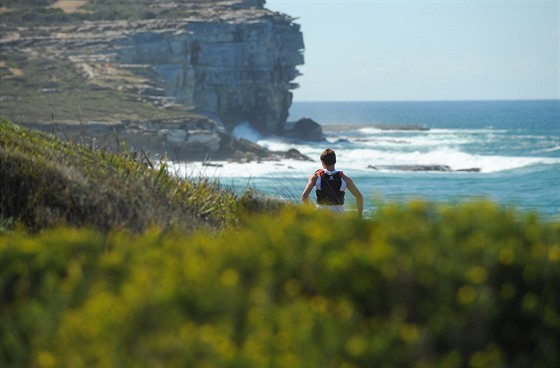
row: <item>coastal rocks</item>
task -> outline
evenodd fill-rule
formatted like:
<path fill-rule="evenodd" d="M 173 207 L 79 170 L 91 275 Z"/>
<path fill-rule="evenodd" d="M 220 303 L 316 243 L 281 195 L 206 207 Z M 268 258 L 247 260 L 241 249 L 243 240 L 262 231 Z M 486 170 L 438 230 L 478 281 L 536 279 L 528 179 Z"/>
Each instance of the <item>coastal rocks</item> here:
<path fill-rule="evenodd" d="M 284 158 L 289 159 L 291 159 L 303 161 L 313 161 L 312 159 L 295 149 L 289 149 L 288 151 L 284 153 Z"/>
<path fill-rule="evenodd" d="M 479 172 L 482 170 L 479 168 L 469 168 L 465 169 L 460 169 L 454 171 L 461 172 Z"/>
<path fill-rule="evenodd" d="M 222 135 L 222 140 L 220 150 L 211 156 L 211 159 L 218 160 L 226 158 L 233 161 L 240 162 L 247 162 L 263 160 L 270 155 L 268 150 L 255 143 L 243 138 L 236 138 L 229 135 Z"/>
<path fill-rule="evenodd" d="M 198 151 L 208 153 L 216 152 L 220 147 L 220 136 L 215 132 L 208 130 L 185 130 L 175 129 L 171 130 L 163 129 L 157 132 L 157 134 L 164 135 L 168 146 L 188 146 L 190 150 L 194 152 Z"/>
<path fill-rule="evenodd" d="M 284 134 L 287 138 L 296 139 L 304 141 L 324 141 L 325 139 L 323 134 L 323 130 L 320 124 L 311 119 L 307 118 L 302 118 L 296 122 L 291 129 L 287 129 Z"/>
<path fill-rule="evenodd" d="M 118 153 L 124 145 L 130 151 L 142 151 L 151 159 L 158 159 L 164 156 L 180 160 L 200 160 L 220 150 L 222 143 L 222 137 L 228 133 L 220 122 L 203 116 L 191 116 L 188 120 L 174 119 L 152 120 L 139 123 L 134 121 L 123 121 L 115 123 L 105 123 L 93 122 L 81 124 L 70 123 L 56 124 L 20 124 L 24 126 L 55 135 L 60 139 L 83 143 L 93 147 L 107 149 Z"/>
<path fill-rule="evenodd" d="M 222 135 L 221 148 L 216 152 L 206 158 L 210 160 L 228 160 L 228 161 L 244 163 L 266 161 L 279 161 L 283 159 L 292 159 L 304 161 L 312 161 L 309 157 L 300 153 L 297 149 L 290 149 L 287 151 L 271 151 L 255 143 L 243 138 L 235 138 L 229 135 Z"/>

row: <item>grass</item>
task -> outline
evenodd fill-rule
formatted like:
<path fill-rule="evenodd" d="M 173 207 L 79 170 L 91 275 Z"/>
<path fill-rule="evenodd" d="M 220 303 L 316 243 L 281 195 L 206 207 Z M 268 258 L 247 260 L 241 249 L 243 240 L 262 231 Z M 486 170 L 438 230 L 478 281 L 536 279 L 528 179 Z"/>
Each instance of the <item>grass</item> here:
<path fill-rule="evenodd" d="M 65 142 L 39 132 L 23 128 L 4 120 L 0 124 L 0 217 L 4 224 L 20 223 L 35 231 L 62 223 L 67 225 L 93 227 L 107 231 L 116 228 L 123 228 L 138 232 L 155 225 L 165 228 L 176 228 L 186 232 L 203 227 L 216 230 L 236 223 L 242 210 L 259 210 L 270 206 L 250 192 L 240 196 L 221 188 L 218 182 L 203 178 L 189 178 L 182 180 L 168 171 L 165 161 L 155 165 L 140 153 L 131 153 L 122 145 L 120 154 L 113 154 L 103 149 L 92 149 L 69 142 Z"/>

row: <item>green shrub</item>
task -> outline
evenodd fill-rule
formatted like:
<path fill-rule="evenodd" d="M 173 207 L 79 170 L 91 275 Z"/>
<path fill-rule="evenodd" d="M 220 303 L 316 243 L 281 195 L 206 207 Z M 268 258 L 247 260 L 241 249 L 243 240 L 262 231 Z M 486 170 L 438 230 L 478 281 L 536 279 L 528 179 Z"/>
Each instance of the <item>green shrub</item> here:
<path fill-rule="evenodd" d="M 72 21 L 72 17 L 70 15 L 66 14 L 60 9 L 37 7 L 33 8 L 17 8 L 2 16 L 2 23 L 10 25 L 39 25 L 60 24 Z"/>
<path fill-rule="evenodd" d="M 560 363 L 560 269 L 560 226 L 480 201 L 442 208 L 416 201 L 404 206 L 384 205 L 368 220 L 291 208 L 271 216 L 251 217 L 245 226 L 216 233 L 164 233 L 154 228 L 141 235 L 105 234 L 87 230 L 56 229 L 32 236 L 20 230 L 0 237 L 0 289 L 3 299 L 0 315 L 0 366 L 48 366 L 260 367 L 557 367 Z"/>
<path fill-rule="evenodd" d="M 190 230 L 200 227 L 219 229 L 237 222 L 235 195 L 231 192 L 221 189 L 219 183 L 203 178 L 182 180 L 168 172 L 165 162 L 155 167 L 147 160 L 138 159 L 124 148 L 120 154 L 113 154 L 103 149 L 92 149 L 69 142 L 64 142 L 42 133 L 22 128 L 7 121 L 0 120 L 0 221 L 19 222 L 35 231 L 61 223 L 76 226 L 91 226 L 107 231 L 114 228 L 123 228 L 135 231 L 142 231 L 152 225 Z"/>

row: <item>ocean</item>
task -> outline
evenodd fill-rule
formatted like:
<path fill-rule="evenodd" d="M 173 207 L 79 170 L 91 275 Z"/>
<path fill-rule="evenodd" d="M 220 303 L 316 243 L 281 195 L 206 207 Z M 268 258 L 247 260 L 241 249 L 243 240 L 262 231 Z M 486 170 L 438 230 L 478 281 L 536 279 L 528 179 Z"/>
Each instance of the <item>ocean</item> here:
<path fill-rule="evenodd" d="M 547 219 L 560 220 L 560 100 L 516 101 L 373 102 L 295 102 L 290 111 L 289 121 L 295 121 L 303 117 L 310 118 L 322 125 L 326 142 L 291 142 L 275 137 L 261 137 L 246 125 L 241 125 L 234 131 L 235 135 L 249 139 L 272 150 L 286 150 L 293 148 L 312 158 L 314 162 L 286 160 L 276 162 L 242 163 L 213 162 L 216 166 L 204 166 L 200 163 L 175 163 L 175 171 L 182 176 L 206 176 L 217 178 L 223 186 L 239 191 L 254 188 L 264 194 L 297 202 L 310 175 L 320 167 L 319 155 L 324 148 L 333 148 L 337 154 L 336 168 L 352 178 L 365 198 L 365 217 L 372 213 L 380 202 L 405 202 L 418 199 L 441 203 L 456 203 L 477 199 L 488 199 L 501 206 L 514 207 L 523 212 L 534 212 Z M 353 196 L 347 195 L 348 211 L 353 207 Z"/>

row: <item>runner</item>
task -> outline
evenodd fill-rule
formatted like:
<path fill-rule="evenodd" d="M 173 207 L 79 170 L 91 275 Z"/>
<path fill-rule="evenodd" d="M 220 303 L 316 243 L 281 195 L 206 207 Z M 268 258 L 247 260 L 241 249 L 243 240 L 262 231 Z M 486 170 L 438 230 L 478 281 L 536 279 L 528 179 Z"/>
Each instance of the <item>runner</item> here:
<path fill-rule="evenodd" d="M 336 159 L 336 153 L 331 149 L 325 149 L 320 156 L 321 163 L 323 168 L 316 171 L 311 175 L 307 184 L 302 194 L 302 199 L 304 203 L 311 204 L 309 196 L 314 186 L 316 189 L 317 201 L 317 207 L 331 210 L 337 213 L 344 213 L 345 192 L 347 188 L 355 198 L 358 215 L 361 219 L 363 210 L 363 197 L 351 178 L 343 174 L 343 172 L 335 169 Z"/>

